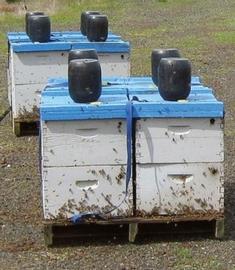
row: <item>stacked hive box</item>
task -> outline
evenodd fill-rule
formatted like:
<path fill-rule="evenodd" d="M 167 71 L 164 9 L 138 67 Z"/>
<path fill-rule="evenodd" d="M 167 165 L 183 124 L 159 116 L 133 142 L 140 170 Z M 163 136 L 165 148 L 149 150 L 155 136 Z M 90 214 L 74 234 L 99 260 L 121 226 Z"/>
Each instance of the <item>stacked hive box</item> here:
<path fill-rule="evenodd" d="M 218 217 L 223 214 L 224 203 L 223 174 L 224 149 L 223 140 L 223 107 L 222 103 L 217 102 L 209 89 L 204 89 L 204 91 L 192 92 L 187 101 L 182 103 L 178 102 L 162 102 L 160 96 L 156 95 L 139 95 L 139 99 L 150 101 L 143 103 L 134 102 L 134 117 L 138 118 L 136 125 L 136 206 L 137 214 L 142 216 L 171 215 L 183 215 L 188 216 L 199 215 L 204 215 L 208 217 Z"/>
<path fill-rule="evenodd" d="M 132 215 L 157 217 L 164 216 L 171 218 L 176 216 L 195 217 L 202 217 L 209 220 L 213 219 L 219 219 L 223 214 L 223 103 L 217 101 L 213 95 L 212 90 L 201 85 L 198 78 L 192 78 L 192 90 L 188 99 L 183 102 L 167 102 L 160 97 L 158 90 L 149 78 L 120 78 L 104 79 L 102 95 L 98 102 L 89 104 L 75 104 L 69 96 L 66 80 L 51 80 L 49 85 L 43 93 L 41 107 L 42 171 L 44 213 L 44 219 L 66 218 L 79 213 L 89 211 L 99 211 L 104 214 L 120 204 L 125 195 L 126 151 L 126 104 L 128 99 L 132 100 L 133 116 L 136 127 L 133 139 L 135 143 L 133 150 L 133 166 L 135 181 L 128 188 L 127 200 L 107 216 L 114 216 L 127 217 Z"/>
<path fill-rule="evenodd" d="M 44 215 L 45 219 L 67 218 L 82 212 L 100 212 L 103 214 L 108 212 L 121 203 L 125 196 L 126 149 L 126 142 L 125 138 L 126 130 L 125 123 L 126 89 L 122 89 L 118 91 L 106 89 L 98 102 L 89 104 L 78 104 L 73 102 L 68 93 L 68 89 L 63 83 L 59 82 L 52 87 L 47 87 L 42 96 L 41 110 L 42 166 L 43 200 Z M 132 190 L 129 186 L 128 195 L 125 200 L 118 209 L 110 213 L 111 216 L 130 216 L 133 210 L 132 203 Z"/>
<path fill-rule="evenodd" d="M 130 76 L 130 63 L 129 59 L 130 53 L 130 48 L 129 43 L 122 40 L 121 37 L 110 33 L 108 39 L 104 42 L 89 42 L 86 37 L 82 36 L 80 32 L 54 32 L 51 37 L 51 41 L 47 43 L 32 43 L 25 33 L 8 33 L 9 54 L 8 77 L 8 93 L 9 101 L 12 107 L 12 111 L 14 132 L 18 135 L 20 123 L 39 120 L 38 115 L 38 108 L 41 90 L 44 88 L 47 81 L 50 77 L 61 76 L 66 77 L 68 70 L 68 52 L 72 49 L 96 49 L 98 53 L 103 75 L 108 76 Z"/>

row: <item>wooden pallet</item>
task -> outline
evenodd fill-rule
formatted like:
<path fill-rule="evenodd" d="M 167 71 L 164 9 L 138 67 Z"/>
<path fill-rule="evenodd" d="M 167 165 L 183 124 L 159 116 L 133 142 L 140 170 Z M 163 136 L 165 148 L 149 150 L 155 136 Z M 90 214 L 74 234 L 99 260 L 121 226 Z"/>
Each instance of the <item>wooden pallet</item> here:
<path fill-rule="evenodd" d="M 29 121 L 23 121 L 14 119 L 12 122 L 13 122 L 13 130 L 14 134 L 18 137 L 22 136 L 37 135 L 39 134 L 39 121 L 27 120 Z"/>
<path fill-rule="evenodd" d="M 44 237 L 46 246 L 51 246 L 60 244 L 77 243 L 85 241 L 86 243 L 95 239 L 108 240 L 119 239 L 119 240 L 123 239 L 128 240 L 133 243 L 136 239 L 136 237 L 143 236 L 165 236 L 163 235 L 171 236 L 175 234 L 209 236 L 213 236 L 218 239 L 222 239 L 224 236 L 224 218 L 214 219 L 210 219 L 203 217 L 193 220 L 192 217 L 179 218 L 156 218 L 152 219 L 142 218 L 134 218 L 116 219 L 104 221 L 91 221 L 77 224 L 57 222 L 47 221 L 44 222 Z"/>

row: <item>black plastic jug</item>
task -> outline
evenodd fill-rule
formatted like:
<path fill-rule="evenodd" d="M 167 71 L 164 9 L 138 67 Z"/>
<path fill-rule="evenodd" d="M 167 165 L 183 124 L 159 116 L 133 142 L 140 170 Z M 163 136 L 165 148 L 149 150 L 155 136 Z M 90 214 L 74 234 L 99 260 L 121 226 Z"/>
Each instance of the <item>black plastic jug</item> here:
<path fill-rule="evenodd" d="M 70 61 L 69 65 L 68 74 L 68 79 L 69 93 L 71 97 L 75 102 L 82 103 L 87 103 L 94 102 L 98 100 L 101 94 L 102 88 L 101 71 L 101 67 L 99 61 L 94 59 L 82 59 L 80 60 L 74 60 Z"/>
<path fill-rule="evenodd" d="M 187 98 L 190 93 L 191 87 L 191 64 L 188 59 L 182 58 L 162 58 L 159 65 L 158 74 L 158 84 L 159 92 L 161 96 L 164 100 L 173 101 L 183 100 Z"/>
<path fill-rule="evenodd" d="M 155 85 L 157 86 L 158 84 L 158 69 L 160 61 L 162 58 L 175 57 L 180 57 L 180 54 L 178 50 L 174 48 L 169 48 L 167 49 L 155 49 L 152 51 L 151 58 L 152 77 L 152 79 Z"/>
<path fill-rule="evenodd" d="M 91 15 L 98 15 L 101 13 L 97 11 L 85 11 L 81 13 L 81 17 L 80 28 L 81 32 L 85 37 L 87 34 L 87 24 L 88 16 Z"/>
<path fill-rule="evenodd" d="M 32 42 L 46 42 L 50 41 L 51 27 L 50 19 L 49 16 L 45 15 L 33 15 L 28 18 L 28 24 L 29 36 Z"/>
<path fill-rule="evenodd" d="M 98 60 L 98 55 L 96 50 L 94 49 L 83 49 L 79 50 L 72 50 L 69 52 L 68 61 L 69 63 L 71 60 L 82 59 L 94 59 Z"/>
<path fill-rule="evenodd" d="M 108 19 L 106 15 L 91 15 L 88 17 L 87 26 L 87 37 L 89 41 L 94 42 L 105 42 L 108 36 Z"/>
<path fill-rule="evenodd" d="M 29 35 L 29 31 L 28 20 L 30 16 L 37 15 L 44 15 L 44 12 L 36 11 L 34 12 L 27 12 L 25 15 L 25 26 L 26 34 Z"/>

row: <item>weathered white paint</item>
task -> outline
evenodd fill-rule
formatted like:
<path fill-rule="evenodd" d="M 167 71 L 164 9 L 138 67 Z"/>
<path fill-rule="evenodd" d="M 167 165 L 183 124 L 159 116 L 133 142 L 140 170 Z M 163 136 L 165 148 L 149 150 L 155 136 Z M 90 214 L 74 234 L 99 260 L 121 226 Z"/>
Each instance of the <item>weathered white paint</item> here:
<path fill-rule="evenodd" d="M 7 89 L 8 93 L 7 91 L 8 96 L 8 100 L 11 107 L 11 97 L 12 93 L 11 92 L 12 88 L 11 83 L 11 78 L 10 80 L 11 76 L 11 75 L 9 67 L 7 69 Z"/>
<path fill-rule="evenodd" d="M 68 52 L 57 52 L 38 52 L 16 53 L 13 52 L 13 60 L 12 58 L 13 63 L 12 64 L 14 68 L 15 80 L 15 84 L 31 84 L 46 83 L 48 78 L 52 77 L 67 76 L 68 68 Z"/>
<path fill-rule="evenodd" d="M 54 51 L 52 52 L 41 52 L 13 53 L 12 64 L 14 68 L 15 80 L 15 84 L 31 84 L 46 83 L 49 78 L 54 77 L 67 77 L 68 69 L 68 52 L 64 51 Z M 130 67 L 129 54 L 115 53 L 111 53 L 107 54 L 98 54 L 99 59 L 101 66 L 103 76 L 126 76 L 130 75 Z"/>
<path fill-rule="evenodd" d="M 126 179 L 126 126 L 123 120 L 114 119 L 110 120 L 93 120 L 71 121 L 51 121 L 41 122 L 41 140 L 42 168 L 43 202 L 44 216 L 47 220 L 59 217 L 62 213 L 64 218 L 68 218 L 75 214 L 82 212 L 93 211 L 99 211 L 104 214 L 115 216 L 128 216 L 132 215 L 133 206 L 132 195 L 132 184 L 130 183 L 127 197 L 125 202 L 121 203 L 125 197 Z M 120 205 L 117 210 L 107 213 L 112 209 Z M 62 209 L 64 205 L 65 210 Z"/>
<path fill-rule="evenodd" d="M 8 100 L 10 105 L 12 105 L 12 93 L 13 89 L 12 91 L 14 85 L 15 85 L 14 73 L 13 66 L 13 60 L 12 62 L 13 56 L 13 52 L 11 48 L 10 51 L 8 53 L 8 64 L 7 73 L 8 89 Z"/>
<path fill-rule="evenodd" d="M 125 121 L 116 119 L 107 119 L 103 120 L 92 120 L 70 121 L 48 121 L 42 124 L 42 130 L 43 134 L 42 139 L 42 145 L 44 158 L 43 161 L 43 166 L 80 166 L 93 165 L 126 164 L 127 156 L 126 151 L 126 126 Z"/>
<path fill-rule="evenodd" d="M 24 114 L 33 112 L 34 108 L 35 109 L 39 110 L 38 105 L 40 104 L 41 92 L 45 87 L 46 84 L 26 84 L 22 85 L 16 85 L 12 87 L 12 94 L 13 98 L 12 109 L 13 117 L 18 119 L 21 115 L 24 116 Z"/>
<path fill-rule="evenodd" d="M 203 213 L 209 216 L 214 213 L 223 213 L 224 208 L 223 167 L 223 119 L 215 119 L 214 123 L 208 119 L 200 119 L 142 119 L 137 121 L 136 138 L 136 199 L 137 211 L 144 215 L 189 215 Z M 64 213 L 64 217 L 69 217 L 80 212 L 100 210 L 104 214 L 111 204 L 104 197 L 109 196 L 111 203 L 116 206 L 120 204 L 125 195 L 126 149 L 126 125 L 124 120 L 108 120 L 53 121 L 41 122 L 42 152 L 42 173 L 44 217 L 48 219 L 56 217 Z M 116 210 L 110 213 L 115 216 L 130 216 L 133 206 L 132 195 L 133 189 L 130 183 L 128 194 L 128 203 L 124 203 Z"/>
<path fill-rule="evenodd" d="M 137 210 L 144 214 L 174 215 L 181 214 L 189 215 L 201 211 L 208 214 L 212 211 L 218 211 L 223 212 L 224 204 L 223 171 L 223 163 L 189 163 L 187 164 L 137 164 Z"/>
<path fill-rule="evenodd" d="M 132 186 L 130 183 L 129 188 L 128 195 L 125 200 L 125 175 L 126 167 L 122 165 L 116 166 L 110 165 L 106 166 L 62 167 L 57 167 L 43 168 L 42 174 L 43 190 L 43 199 L 44 219 L 51 219 L 61 217 L 68 218 L 76 214 L 87 212 L 99 212 L 102 214 L 109 216 L 128 216 L 132 215 L 133 200 L 132 199 Z M 118 205 L 118 209 L 112 210 Z"/>
<path fill-rule="evenodd" d="M 214 124 L 211 124 L 210 119 L 206 118 L 192 119 L 173 119 L 175 118 L 153 119 L 142 119 L 137 121 L 136 134 L 136 159 L 137 163 L 145 164 L 156 163 L 174 163 L 197 162 L 222 162 L 224 158 L 223 129 L 223 120 L 216 118 Z"/>
<path fill-rule="evenodd" d="M 27 118 L 28 113 L 39 107 L 40 93 L 45 86 L 49 78 L 54 77 L 62 77 L 66 78 L 68 73 L 68 52 L 64 51 L 40 52 L 14 53 L 11 48 L 9 58 L 8 98 L 10 103 L 12 103 L 13 118 L 16 119 L 21 117 L 24 111 Z M 101 65 L 102 72 L 102 76 L 130 76 L 130 61 L 128 53 L 101 53 L 98 54 Z"/>

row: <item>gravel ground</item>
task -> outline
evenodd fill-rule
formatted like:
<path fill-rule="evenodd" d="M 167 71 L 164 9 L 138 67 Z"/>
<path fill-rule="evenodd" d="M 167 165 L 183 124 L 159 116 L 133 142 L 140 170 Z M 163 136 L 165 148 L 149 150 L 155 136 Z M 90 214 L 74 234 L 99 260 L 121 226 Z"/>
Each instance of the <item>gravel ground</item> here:
<path fill-rule="evenodd" d="M 132 42 L 132 74 L 149 74 L 150 60 L 149 56 L 152 48 L 157 47 L 178 47 L 186 57 L 192 60 L 194 73 L 200 75 L 206 84 L 214 88 L 217 97 L 225 102 L 226 110 L 225 143 L 226 158 L 225 163 L 225 221 L 226 239 L 222 241 L 205 238 L 193 238 L 149 239 L 141 239 L 135 245 L 124 242 L 95 241 L 74 247 L 45 248 L 43 240 L 42 227 L 42 215 L 40 183 L 38 167 L 38 137 L 27 137 L 17 138 L 13 135 L 9 115 L 0 124 L 0 257 L 0 269 L 147 269 L 235 269 L 235 137 L 235 97 L 233 93 L 235 84 L 235 41 L 234 37 L 235 27 L 235 0 L 178 1 L 171 7 L 169 3 L 159 5 L 154 1 L 146 1 L 126 1 L 120 8 L 117 1 L 111 1 L 115 6 L 105 10 L 112 19 L 111 23 L 113 30 Z M 0 95 L 1 106 L 6 106 L 6 80 L 5 73 L 6 57 L 1 55 L 0 59 L 2 66 L 0 73 L 1 88 Z M 122 19 L 118 21 L 120 15 Z"/>

